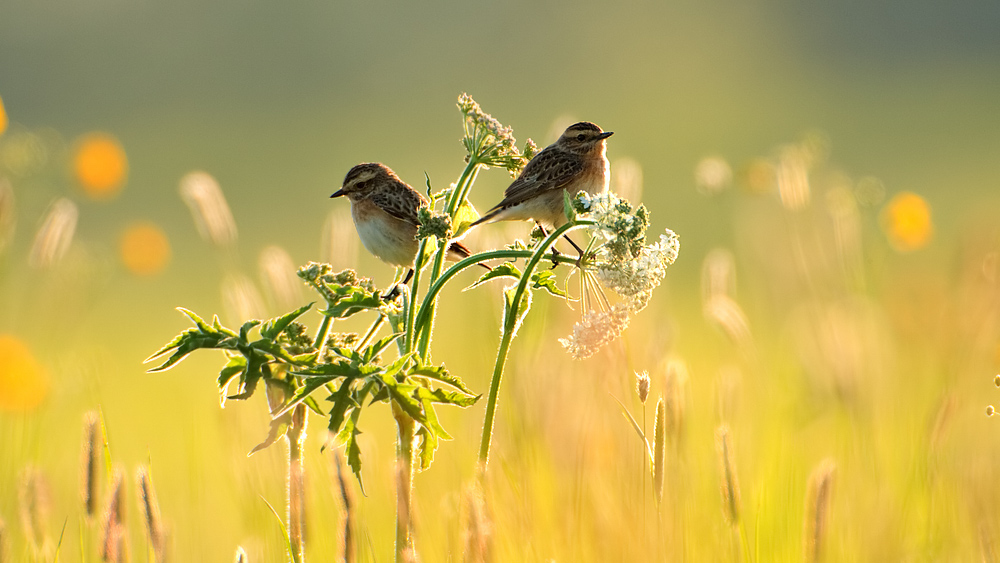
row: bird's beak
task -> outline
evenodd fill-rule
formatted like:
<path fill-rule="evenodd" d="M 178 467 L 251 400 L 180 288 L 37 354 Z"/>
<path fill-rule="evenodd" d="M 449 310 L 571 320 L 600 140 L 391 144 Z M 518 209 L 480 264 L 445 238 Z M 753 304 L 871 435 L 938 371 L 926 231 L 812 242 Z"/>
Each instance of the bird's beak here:
<path fill-rule="evenodd" d="M 344 188 L 341 188 L 329 197 L 334 198 L 346 195 L 343 189 Z"/>
<path fill-rule="evenodd" d="M 598 135 L 598 139 L 602 140 L 607 138 L 614 134 L 614 132 L 609 131 L 605 131 Z"/>

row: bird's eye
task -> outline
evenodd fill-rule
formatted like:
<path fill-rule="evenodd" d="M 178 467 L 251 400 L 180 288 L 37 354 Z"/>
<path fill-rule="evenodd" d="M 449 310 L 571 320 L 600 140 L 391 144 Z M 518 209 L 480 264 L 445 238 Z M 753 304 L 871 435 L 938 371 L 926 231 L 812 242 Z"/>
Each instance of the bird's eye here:
<path fill-rule="evenodd" d="M 578 134 L 576 138 L 577 140 L 581 142 L 585 140 L 586 136 L 583 134 Z"/>

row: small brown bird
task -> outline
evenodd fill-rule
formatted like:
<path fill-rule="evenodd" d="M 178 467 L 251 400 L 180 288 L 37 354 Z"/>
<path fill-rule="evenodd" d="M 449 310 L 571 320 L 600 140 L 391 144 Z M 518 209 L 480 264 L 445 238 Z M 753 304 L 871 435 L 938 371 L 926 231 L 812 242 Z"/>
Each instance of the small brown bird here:
<path fill-rule="evenodd" d="M 412 277 L 415 260 L 419 247 L 416 237 L 419 224 L 418 209 L 429 204 L 428 199 L 399 178 L 391 169 L 380 163 L 363 163 L 352 167 L 345 177 L 341 188 L 329 197 L 347 196 L 351 203 L 352 217 L 362 243 L 369 252 L 386 263 L 396 266 L 409 268 L 404 284 Z M 470 250 L 456 240 L 449 245 L 447 259 L 458 260 L 472 255 Z"/>
<path fill-rule="evenodd" d="M 519 176 L 505 191 L 503 200 L 475 222 L 473 226 L 487 222 L 521 220 L 533 220 L 543 227 L 557 228 L 567 221 L 564 211 L 564 190 L 572 196 L 581 190 L 593 195 L 608 190 L 610 174 L 609 162 L 606 157 L 606 139 L 613 134 L 590 122 L 579 122 L 568 127 L 558 140 L 541 151 L 530 160 Z"/>

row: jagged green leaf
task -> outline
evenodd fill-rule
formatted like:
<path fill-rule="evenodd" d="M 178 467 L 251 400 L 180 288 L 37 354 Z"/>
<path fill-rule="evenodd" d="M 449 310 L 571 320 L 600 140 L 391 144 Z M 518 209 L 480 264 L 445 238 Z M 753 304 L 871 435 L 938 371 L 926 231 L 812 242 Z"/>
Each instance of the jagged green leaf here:
<path fill-rule="evenodd" d="M 343 360 L 339 360 L 335 362 L 322 364 L 301 370 L 291 372 L 292 375 L 309 378 L 310 377 L 326 376 L 343 377 L 366 377 L 381 370 L 381 367 L 369 364 L 359 365 Z"/>
<path fill-rule="evenodd" d="M 463 290 L 466 291 L 473 289 L 490 280 L 501 277 L 507 277 L 520 278 L 521 272 L 513 262 L 505 262 L 496 266 L 491 270 L 482 275 L 477 281 Z"/>
<path fill-rule="evenodd" d="M 440 366 L 424 366 L 420 365 L 412 367 L 407 374 L 425 377 L 449 385 L 473 396 L 474 392 L 466 386 L 462 380 L 456 376 L 450 374 L 443 364 Z"/>
<path fill-rule="evenodd" d="M 546 269 L 541 271 L 537 270 L 531 275 L 532 289 L 544 289 L 554 296 L 565 298 L 569 298 L 569 294 L 558 286 L 556 282 L 556 274 L 552 270 Z"/>
<path fill-rule="evenodd" d="M 328 428 L 330 432 L 337 433 L 340 431 L 347 413 L 350 409 L 359 407 L 360 406 L 353 396 L 351 388 L 354 378 L 346 378 L 338 390 L 330 395 L 326 400 L 334 403 L 329 414 L 329 423 Z"/>
<path fill-rule="evenodd" d="M 247 359 L 247 366 L 241 377 L 241 384 L 242 392 L 228 397 L 228 399 L 239 400 L 245 400 L 252 396 L 258 383 L 263 376 L 262 367 L 267 360 L 263 355 L 252 350 Z"/>
<path fill-rule="evenodd" d="M 248 341 L 248 335 L 250 330 L 257 326 L 261 324 L 261 321 L 256 319 L 252 319 L 243 323 L 239 331 L 239 337 L 241 341 L 246 342 Z"/>
<path fill-rule="evenodd" d="M 187 332 L 176 347 L 176 351 L 161 365 L 147 371 L 151 373 L 165 371 L 183 359 L 189 354 L 195 350 L 205 348 L 211 349 L 216 347 L 220 337 L 219 333 L 207 334 L 209 335 L 201 334 L 196 331 Z"/>
<path fill-rule="evenodd" d="M 378 377 L 385 385 L 388 389 L 391 397 L 402 409 L 409 416 L 420 424 L 425 424 L 427 420 L 420 401 L 416 395 L 417 389 L 422 388 L 416 385 L 400 383 L 396 381 L 394 377 L 386 377 L 382 374 Z"/>
<path fill-rule="evenodd" d="M 422 472 L 429 468 L 433 460 L 434 454 L 439 444 L 438 437 L 434 433 L 424 426 L 420 426 L 416 432 L 416 436 L 420 438 L 418 455 L 419 457 L 419 467 Z"/>
<path fill-rule="evenodd" d="M 326 377 L 315 377 L 305 379 L 303 386 L 296 390 L 292 396 L 281 408 L 281 410 L 274 416 L 279 416 L 288 412 L 305 399 L 313 392 L 317 389 L 323 386 L 335 378 L 328 376 Z"/>
<path fill-rule="evenodd" d="M 186 316 L 204 333 L 209 334 L 213 334 L 219 332 L 209 325 L 199 316 L 192 311 L 182 307 L 177 307 L 177 310 Z"/>
<path fill-rule="evenodd" d="M 424 401 L 453 405 L 461 407 L 468 407 L 474 405 L 482 395 L 468 395 L 458 392 L 448 391 L 441 389 L 430 389 L 423 387 L 417 387 L 417 397 Z"/>
<path fill-rule="evenodd" d="M 404 334 L 401 332 L 389 335 L 377 341 L 365 348 L 363 352 L 360 354 L 362 363 L 369 363 L 396 340 Z"/>
<path fill-rule="evenodd" d="M 144 360 L 145 364 L 161 356 L 178 347 L 185 339 L 195 335 L 203 334 L 196 328 L 189 328 L 180 333 L 160 349 Z"/>
<path fill-rule="evenodd" d="M 227 353 L 229 358 L 227 363 L 220 372 L 218 380 L 218 384 L 220 388 L 225 387 L 233 377 L 242 372 L 246 369 L 247 362 L 245 357 L 241 355 L 231 354 Z"/>
<path fill-rule="evenodd" d="M 314 303 L 309 304 L 299 308 L 282 316 L 271 319 L 265 322 L 260 329 L 261 336 L 275 341 L 281 333 L 288 327 L 288 325 L 310 309 Z"/>
<path fill-rule="evenodd" d="M 347 318 L 357 313 L 367 310 L 380 308 L 382 304 L 381 298 L 375 293 L 369 292 L 358 286 L 341 286 L 333 285 L 329 287 L 334 295 L 334 299 L 322 313 L 327 316 L 337 318 Z"/>

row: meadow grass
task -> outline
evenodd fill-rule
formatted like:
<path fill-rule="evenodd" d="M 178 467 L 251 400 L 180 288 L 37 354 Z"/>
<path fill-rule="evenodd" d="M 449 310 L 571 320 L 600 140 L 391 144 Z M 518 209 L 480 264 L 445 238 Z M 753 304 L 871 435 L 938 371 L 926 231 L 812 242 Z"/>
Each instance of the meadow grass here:
<path fill-rule="evenodd" d="M 78 338 L 58 348 L 26 329 L 26 340 L 52 383 L 41 406 L 0 412 L 0 561 L 67 560 L 279 561 L 287 558 L 285 535 L 299 538 L 306 560 L 385 561 L 392 557 L 397 512 L 413 535 L 413 551 L 424 561 L 605 561 L 708 560 L 777 561 L 992 560 L 999 548 L 996 423 L 984 415 L 998 361 L 1000 274 L 995 226 L 980 225 L 952 251 L 919 247 L 924 210 L 911 199 L 873 195 L 830 163 L 798 146 L 762 160 L 747 191 L 737 191 L 717 167 L 705 172 L 709 205 L 730 216 L 735 235 L 730 246 L 680 257 L 680 270 L 622 336 L 585 361 L 572 361 L 559 344 L 581 313 L 540 293 L 512 343 L 491 446 L 489 471 L 480 473 L 482 405 L 439 413 L 454 439 L 443 446 L 429 470 L 405 474 L 393 446 L 397 430 L 388 406 L 377 404 L 358 443 L 366 461 L 364 495 L 337 453 L 319 452 L 329 439 L 320 430 L 246 457 L 269 429 L 263 396 L 220 412 L 213 385 L 218 358 L 194 358 L 168 375 L 144 375 L 138 361 L 181 324 L 158 318 L 123 328 L 112 326 L 131 306 L 111 304 L 89 321 L 124 339 Z M 436 312 L 435 352 L 479 394 L 488 391 L 504 309 L 500 295 L 458 293 Z M 264 277 L 258 285 L 231 255 L 240 245 L 231 214 L 219 212 L 197 223 L 226 269 L 188 288 L 191 299 L 222 309 L 218 287 L 230 287 L 230 320 L 258 309 L 274 314 L 296 297 L 275 267 L 288 261 L 272 247 L 260 261 Z M 79 241 L 70 241 L 76 212 L 59 203 L 41 224 L 40 239 L 11 249 L 4 259 L 36 268 L 8 276 L 0 291 L 15 292 L 28 285 L 52 289 L 86 274 Z M 633 415 L 642 412 L 633 374 L 649 370 L 648 394 L 657 399 L 649 447 L 638 439 L 615 398 Z M 212 179 L 194 175 L 183 180 L 188 204 L 199 210 L 217 198 Z M 57 325 L 68 311 L 43 308 L 46 292 L 23 297 L 40 311 L 37 323 Z M 282 532 L 262 498 L 286 509 L 287 534 Z M 413 501 L 400 506 L 394 490 L 413 478 Z M 87 292 L 60 297 L 92 308 Z M 151 298 L 157 308 L 173 307 L 173 296 Z M 367 324 L 351 320 L 344 327 L 361 333 Z"/>

